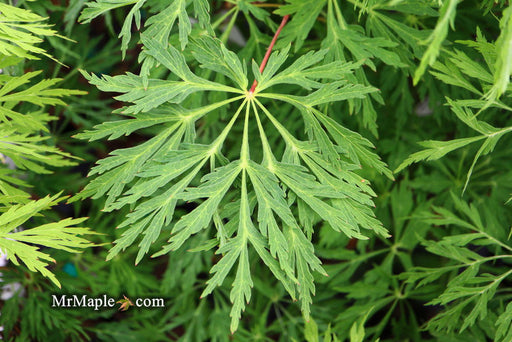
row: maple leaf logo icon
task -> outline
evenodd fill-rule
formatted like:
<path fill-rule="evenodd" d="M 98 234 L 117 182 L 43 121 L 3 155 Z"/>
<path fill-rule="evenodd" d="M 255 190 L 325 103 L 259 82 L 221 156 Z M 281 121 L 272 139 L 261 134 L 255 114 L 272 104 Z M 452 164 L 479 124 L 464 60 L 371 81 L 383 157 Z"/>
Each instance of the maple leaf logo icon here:
<path fill-rule="evenodd" d="M 127 311 L 129 307 L 134 305 L 131 300 L 124 295 L 123 294 L 124 299 L 122 299 L 116 302 L 121 304 L 118 310 Z"/>

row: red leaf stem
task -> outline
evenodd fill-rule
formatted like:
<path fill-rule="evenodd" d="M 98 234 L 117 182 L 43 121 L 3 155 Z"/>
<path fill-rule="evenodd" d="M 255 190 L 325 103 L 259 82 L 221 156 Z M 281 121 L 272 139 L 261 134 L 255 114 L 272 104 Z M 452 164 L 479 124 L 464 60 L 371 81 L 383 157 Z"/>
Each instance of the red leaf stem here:
<path fill-rule="evenodd" d="M 282 21 L 275 34 L 267 50 L 263 60 L 260 66 L 260 73 L 262 73 L 266 65 L 271 54 L 273 48 L 283 28 L 286 24 L 289 18 L 289 15 L 285 15 L 282 20 Z M 258 83 L 255 79 L 249 92 L 251 94 L 253 93 Z"/>

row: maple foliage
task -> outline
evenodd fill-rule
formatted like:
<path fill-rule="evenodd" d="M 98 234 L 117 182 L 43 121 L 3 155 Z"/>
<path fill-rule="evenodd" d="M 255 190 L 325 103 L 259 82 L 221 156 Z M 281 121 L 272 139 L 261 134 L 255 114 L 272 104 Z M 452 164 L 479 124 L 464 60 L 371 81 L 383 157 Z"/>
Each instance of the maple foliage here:
<path fill-rule="evenodd" d="M 340 0 L 213 1 L 205 0 L 65 0 L 49 2 L 20 2 L 17 7 L 0 4 L 0 69 L 0 128 L 2 132 L 0 182 L 0 245 L 19 270 L 38 271 L 20 282 L 27 296 L 15 296 L 2 307 L 0 322 L 11 337 L 53 340 L 64 339 L 62 331 L 71 332 L 71 339 L 217 341 L 277 340 L 282 341 L 511 341 L 512 335 L 510 213 L 512 174 L 510 170 L 512 43 L 512 9 L 509 1 Z M 84 313 L 48 311 L 42 304 L 50 283 L 62 285 L 64 290 L 117 296 L 118 310 Z M 160 310 L 138 310 L 129 298 L 151 297 L 159 293 L 173 305 Z M 75 227 L 85 221 L 79 216 L 90 216 L 87 224 L 95 229 Z M 62 205 L 61 189 L 72 196 Z M 74 212 L 61 219 L 60 207 Z M 14 272 L 6 273 L 6 279 L 21 280 Z M 95 245 L 81 236 L 94 233 Z M 72 258 L 59 253 L 84 251 Z M 92 322 L 82 329 L 80 319 Z"/>

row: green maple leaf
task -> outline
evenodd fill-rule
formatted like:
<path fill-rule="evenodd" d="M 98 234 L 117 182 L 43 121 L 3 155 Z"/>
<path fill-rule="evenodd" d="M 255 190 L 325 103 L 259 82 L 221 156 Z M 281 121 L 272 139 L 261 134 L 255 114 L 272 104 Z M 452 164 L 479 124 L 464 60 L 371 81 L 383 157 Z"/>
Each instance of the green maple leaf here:
<path fill-rule="evenodd" d="M 88 228 L 79 228 L 71 227 L 86 220 L 86 218 L 76 219 L 64 219 L 60 221 L 49 223 L 30 229 L 15 231 L 16 228 L 23 224 L 33 216 L 42 211 L 58 203 L 61 199 L 59 194 L 52 197 L 48 196 L 42 199 L 24 204 L 13 205 L 5 212 L 0 215 L 0 250 L 7 255 L 7 259 L 12 261 L 15 265 L 19 265 L 21 260 L 31 271 L 36 271 L 47 277 L 56 285 L 60 288 L 60 283 L 52 272 L 47 269 L 48 262 L 56 262 L 47 253 L 40 250 L 40 246 L 63 250 L 69 252 L 78 253 L 81 249 L 93 246 L 95 245 L 79 235 L 90 234 L 95 234 Z"/>
<path fill-rule="evenodd" d="M 314 290 L 313 272 L 325 273 L 311 243 L 312 220 L 304 217 L 305 213 L 313 213 L 325 221 L 335 230 L 356 238 L 367 239 L 362 230 L 368 230 L 384 236 L 388 235 L 371 210 L 373 192 L 368 182 L 353 171 L 364 165 L 392 178 L 391 173 L 375 154 L 368 149 L 374 146 L 360 135 L 345 128 L 318 108 L 329 103 L 364 97 L 377 90 L 373 87 L 350 83 L 348 77 L 360 65 L 338 61 L 319 66 L 327 51 L 312 52 L 296 59 L 290 66 L 283 68 L 290 47 L 272 54 L 262 74 L 254 64 L 253 71 L 258 84 L 252 93 L 246 90 L 249 78 L 242 62 L 217 39 L 205 36 L 190 43 L 194 58 L 205 68 L 229 78 L 234 86 L 214 82 L 193 74 L 179 50 L 143 34 L 144 52 L 173 73 L 173 80 L 148 80 L 147 89 L 141 76 L 130 74 L 111 77 L 85 74 L 91 83 L 103 90 L 121 93 L 116 99 L 129 103 L 121 111 L 129 119 L 97 125 L 93 130 L 79 134 L 79 138 L 94 140 L 106 137 L 114 138 L 148 127 L 159 127 L 159 132 L 143 144 L 130 148 L 115 151 L 91 170 L 91 175 L 97 175 L 76 198 L 107 196 L 105 211 L 116 210 L 128 204 L 134 208 L 120 227 L 126 229 L 107 256 L 109 260 L 139 239 L 138 263 L 165 229 L 171 228 L 171 236 L 162 250 L 152 256 L 159 256 L 182 247 L 192 236 L 216 229 L 218 252 L 223 258 L 210 270 L 213 274 L 202 294 L 207 295 L 224 282 L 230 272 L 236 273 L 230 298 L 233 303 L 231 329 L 236 331 L 240 316 L 251 296 L 250 250 L 254 249 L 259 257 L 294 298 L 298 295 L 304 314 L 308 318 Z M 206 144 L 197 143 L 195 131 L 199 121 L 220 108 L 224 108 L 232 114 L 217 136 Z M 302 120 L 306 134 L 300 140 L 265 105 L 269 100 L 291 104 L 296 120 Z M 238 157 L 227 159 L 221 153 L 234 126 L 242 127 L 243 137 Z M 184 107 L 197 92 L 220 92 L 228 95 L 225 100 L 195 107 Z M 277 155 L 266 138 L 268 129 L 277 130 L 285 151 Z M 291 85 L 312 91 L 309 95 L 301 96 L 271 92 L 283 85 Z M 184 202 L 196 202 L 197 207 L 181 217 L 175 217 L 176 206 Z M 227 226 L 215 219 L 216 215 L 225 216 L 230 205 L 236 209 L 227 216 Z M 262 153 L 251 148 L 258 140 Z M 254 153 L 260 153 L 260 163 L 250 156 Z M 249 198 L 256 198 L 256 206 L 250 204 Z M 193 180 L 200 176 L 200 181 L 197 186 Z"/>

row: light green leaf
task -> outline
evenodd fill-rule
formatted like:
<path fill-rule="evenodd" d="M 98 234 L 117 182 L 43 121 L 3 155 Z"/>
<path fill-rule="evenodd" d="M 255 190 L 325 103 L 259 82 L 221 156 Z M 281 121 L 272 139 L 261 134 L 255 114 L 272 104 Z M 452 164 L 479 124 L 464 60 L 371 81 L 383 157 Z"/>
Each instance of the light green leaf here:
<path fill-rule="evenodd" d="M 454 30 L 454 22 L 456 15 L 456 9 L 460 0 L 445 0 L 440 10 L 440 15 L 438 21 L 434 30 L 426 41 L 422 42 L 429 44 L 414 75 L 413 82 L 416 85 L 421 77 L 424 73 L 428 65 L 433 65 L 437 58 L 441 49 L 441 45 L 447 36 L 449 27 L 450 25 Z"/>
<path fill-rule="evenodd" d="M 213 214 L 218 207 L 220 202 L 228 191 L 235 179 L 239 174 L 241 170 L 239 160 L 217 169 L 212 173 L 205 175 L 202 180 L 203 184 L 196 188 L 187 188 L 185 193 L 180 198 L 186 201 L 202 198 L 208 198 L 195 209 L 183 217 L 177 222 L 172 231 L 173 235 L 169 240 L 170 244 L 163 249 L 168 250 L 174 250 L 180 247 L 191 235 L 195 234 L 204 229 L 210 224 Z"/>
<path fill-rule="evenodd" d="M 295 42 L 295 51 L 297 51 L 301 48 L 321 11 L 324 7 L 327 1 L 325 0 L 287 0 L 288 4 L 280 7 L 275 13 L 283 16 L 286 15 L 291 15 L 290 23 L 286 26 L 280 39 L 282 43 L 287 44 L 293 41 Z"/>
<path fill-rule="evenodd" d="M 247 72 L 246 67 L 242 65 L 236 54 L 228 50 L 220 40 L 207 36 L 202 36 L 202 37 L 193 41 L 192 46 L 192 52 L 195 59 L 201 63 L 201 67 L 209 69 L 222 74 L 228 77 L 237 84 L 240 89 L 245 90 L 248 85 Z"/>
<path fill-rule="evenodd" d="M 448 153 L 465 146 L 477 141 L 481 140 L 485 138 L 485 136 L 476 136 L 476 137 L 456 139 L 448 141 L 435 141 L 431 140 L 422 142 L 420 144 L 427 149 L 414 153 L 401 163 L 398 167 L 394 172 L 396 173 L 402 170 L 406 167 L 413 163 L 418 162 L 422 160 L 436 160 L 442 157 Z"/>
<path fill-rule="evenodd" d="M 51 29 L 51 25 L 42 23 L 46 19 L 30 11 L 12 6 L 4 3 L 0 3 L 0 53 L 6 56 L 14 56 L 29 59 L 39 59 L 36 55 L 43 55 L 47 57 L 52 58 L 45 50 L 36 46 L 37 44 L 42 42 L 44 36 L 54 36 L 62 38 L 56 31 Z"/>
<path fill-rule="evenodd" d="M 85 218 L 79 219 L 66 219 L 56 222 L 45 224 L 35 228 L 23 230 L 15 232 L 16 228 L 38 213 L 58 203 L 60 194 L 52 197 L 48 196 L 42 199 L 12 206 L 5 212 L 0 215 L 0 249 L 15 265 L 19 265 L 19 261 L 23 262 L 31 271 L 38 272 L 48 278 L 56 285 L 60 288 L 60 284 L 53 273 L 47 269 L 48 261 L 56 262 L 47 253 L 41 252 L 37 245 L 66 251 L 76 253 L 82 249 L 95 245 L 80 236 L 81 235 L 94 233 L 87 228 L 72 228 L 71 226 L 84 222 Z"/>
<path fill-rule="evenodd" d="M 492 87 L 485 96 L 485 97 L 490 103 L 505 93 L 510 82 L 510 78 L 512 74 L 512 5 L 511 5 L 503 11 L 503 16 L 500 22 L 501 33 L 496 42 L 496 54 L 497 56 L 494 68 L 494 83 Z"/>

